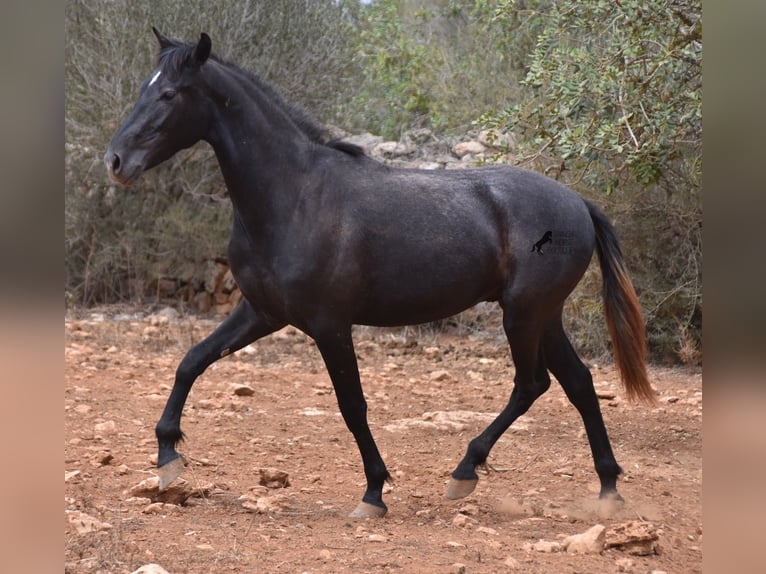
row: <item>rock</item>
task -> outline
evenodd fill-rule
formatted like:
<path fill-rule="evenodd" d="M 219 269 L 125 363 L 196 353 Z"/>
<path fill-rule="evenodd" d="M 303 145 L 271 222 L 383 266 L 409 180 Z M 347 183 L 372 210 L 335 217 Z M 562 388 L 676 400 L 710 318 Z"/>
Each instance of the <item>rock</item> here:
<path fill-rule="evenodd" d="M 481 526 L 476 529 L 477 532 L 488 534 L 491 535 L 497 535 L 498 533 L 495 529 L 488 527 Z"/>
<path fill-rule="evenodd" d="M 556 475 L 562 476 L 573 477 L 574 473 L 574 469 L 572 467 L 566 466 L 568 467 L 563 467 L 556 470 L 555 470 L 553 474 Z"/>
<path fill-rule="evenodd" d="M 452 521 L 452 525 L 458 527 L 465 527 L 469 522 L 469 520 L 467 516 L 463 514 L 459 514 L 454 517 Z"/>
<path fill-rule="evenodd" d="M 141 512 L 144 514 L 168 514 L 176 512 L 180 509 L 177 505 L 164 503 L 160 502 L 154 502 L 144 507 Z"/>
<path fill-rule="evenodd" d="M 559 552 L 563 549 L 560 543 L 553 541 L 547 541 L 542 539 L 535 543 L 526 543 L 523 545 L 523 549 L 528 552 L 533 551 L 547 553 Z"/>
<path fill-rule="evenodd" d="M 159 477 L 153 476 L 142 481 L 128 490 L 125 494 L 127 496 L 147 498 L 154 502 L 161 502 L 170 504 L 183 505 L 191 496 L 202 496 L 207 495 L 212 488 L 212 485 L 199 488 L 193 488 L 185 480 L 181 479 L 175 481 L 168 486 L 167 489 L 161 492 L 159 490 Z"/>
<path fill-rule="evenodd" d="M 521 564 L 518 560 L 510 556 L 505 559 L 506 560 L 502 563 L 509 568 L 514 570 L 519 569 L 521 568 Z"/>
<path fill-rule="evenodd" d="M 327 549 L 324 549 L 319 552 L 319 559 L 323 560 L 324 561 L 329 561 L 333 559 L 333 555 L 331 551 Z"/>
<path fill-rule="evenodd" d="M 364 133 L 362 134 L 354 135 L 343 138 L 343 141 L 362 147 L 368 155 L 370 154 L 375 146 L 383 142 L 385 138 L 369 133 Z"/>
<path fill-rule="evenodd" d="M 478 506 L 474 504 L 469 503 L 465 504 L 459 508 L 458 513 L 471 516 L 476 516 L 479 512 Z"/>
<path fill-rule="evenodd" d="M 267 514 L 273 512 L 280 512 L 290 507 L 290 495 L 281 493 L 277 494 L 271 494 L 267 496 L 257 494 L 257 489 L 261 488 L 268 492 L 264 487 L 253 487 L 253 493 L 246 494 L 239 497 L 243 508 L 259 514 Z"/>
<path fill-rule="evenodd" d="M 65 471 L 65 482 L 68 482 L 79 475 L 82 472 L 79 470 L 75 470 L 73 471 Z"/>
<path fill-rule="evenodd" d="M 106 433 L 112 433 L 116 432 L 116 424 L 113 420 L 109 420 L 104 422 L 95 424 L 94 429 L 97 434 Z"/>
<path fill-rule="evenodd" d="M 605 526 L 598 524 L 583 533 L 572 535 L 564 538 L 561 544 L 564 549 L 569 553 L 578 554 L 593 554 L 602 552 L 605 545 Z"/>
<path fill-rule="evenodd" d="M 453 574 L 465 574 L 466 572 L 466 568 L 465 564 L 461 563 L 455 563 L 451 565 L 450 569 L 450 573 Z"/>
<path fill-rule="evenodd" d="M 385 141 L 374 146 L 371 151 L 372 155 L 381 157 L 387 159 L 393 159 L 409 155 L 415 151 L 415 148 L 402 142 L 389 141 Z"/>
<path fill-rule="evenodd" d="M 248 385 L 244 384 L 237 384 L 233 386 L 233 391 L 235 395 L 240 396 L 253 396 L 255 392 L 253 388 Z"/>
<path fill-rule="evenodd" d="M 453 147 L 453 152 L 459 159 L 469 155 L 476 155 L 485 152 L 487 148 L 479 141 L 471 140 L 473 141 L 460 142 Z"/>
<path fill-rule="evenodd" d="M 142 566 L 136 570 L 130 574 L 169 574 L 169 572 L 159 565 L 155 563 L 151 563 Z"/>
<path fill-rule="evenodd" d="M 631 554 L 640 556 L 657 554 L 659 549 L 657 543 L 659 536 L 653 524 L 645 521 L 632 521 L 612 526 L 605 532 L 605 548 L 617 548 Z"/>
<path fill-rule="evenodd" d="M 446 370 L 438 370 L 430 373 L 429 378 L 432 381 L 447 381 L 452 379 L 451 374 Z"/>
<path fill-rule="evenodd" d="M 409 130 L 402 135 L 402 141 L 412 146 L 425 144 L 430 141 L 435 139 L 433 131 L 428 128 L 416 128 Z"/>
<path fill-rule="evenodd" d="M 290 486 L 289 476 L 286 472 L 273 468 L 263 468 L 259 469 L 260 475 L 259 484 L 273 489 L 280 488 L 285 488 Z"/>
<path fill-rule="evenodd" d="M 67 510 L 69 523 L 73 525 L 77 531 L 81 535 L 95 532 L 109 530 L 114 527 L 109 523 L 103 522 L 83 512 L 75 510 Z"/>
<path fill-rule="evenodd" d="M 368 536 L 368 540 L 372 542 L 386 542 L 388 538 L 384 536 L 379 534 L 371 534 Z"/>
<path fill-rule="evenodd" d="M 627 573 L 629 574 L 633 572 L 634 564 L 633 560 L 629 558 L 621 558 L 616 560 L 615 564 L 617 567 L 617 571 Z"/>

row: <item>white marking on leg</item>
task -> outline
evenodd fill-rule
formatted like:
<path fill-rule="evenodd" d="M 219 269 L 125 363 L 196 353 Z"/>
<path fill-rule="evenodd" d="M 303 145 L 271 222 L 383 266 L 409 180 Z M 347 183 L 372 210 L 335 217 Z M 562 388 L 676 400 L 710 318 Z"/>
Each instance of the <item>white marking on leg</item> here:
<path fill-rule="evenodd" d="M 148 85 L 150 86 L 154 84 L 162 73 L 161 71 L 157 71 L 150 81 Z"/>

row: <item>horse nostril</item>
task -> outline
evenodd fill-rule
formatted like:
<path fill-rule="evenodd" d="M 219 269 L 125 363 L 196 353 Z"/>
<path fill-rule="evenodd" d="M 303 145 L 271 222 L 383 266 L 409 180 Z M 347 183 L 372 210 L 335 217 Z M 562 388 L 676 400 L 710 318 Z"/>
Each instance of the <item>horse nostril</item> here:
<path fill-rule="evenodd" d="M 114 153 L 111 162 L 111 168 L 114 173 L 118 173 L 121 166 L 121 161 L 120 156 L 116 153 Z"/>

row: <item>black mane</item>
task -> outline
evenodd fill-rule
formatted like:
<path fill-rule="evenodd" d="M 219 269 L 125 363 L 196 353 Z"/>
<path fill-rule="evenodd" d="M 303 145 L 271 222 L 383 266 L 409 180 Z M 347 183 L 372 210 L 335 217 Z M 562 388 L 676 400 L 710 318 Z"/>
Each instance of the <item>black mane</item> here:
<path fill-rule="evenodd" d="M 312 142 L 335 149 L 353 156 L 364 156 L 365 152 L 361 147 L 351 143 L 335 139 L 329 139 L 327 130 L 318 122 L 301 106 L 287 102 L 276 87 L 256 74 L 244 69 L 233 63 L 226 61 L 215 55 L 211 55 L 210 59 L 228 68 L 253 83 L 269 100 L 273 104 L 285 113 L 292 121 Z M 175 40 L 168 40 L 168 45 L 161 49 L 158 58 L 158 64 L 163 70 L 179 75 L 183 67 L 193 58 L 195 44 L 182 42 Z"/>

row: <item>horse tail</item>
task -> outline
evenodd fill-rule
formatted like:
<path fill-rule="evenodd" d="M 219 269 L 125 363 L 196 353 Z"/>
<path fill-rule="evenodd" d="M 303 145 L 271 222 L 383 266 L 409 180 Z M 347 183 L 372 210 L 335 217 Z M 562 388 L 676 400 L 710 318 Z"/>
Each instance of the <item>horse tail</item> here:
<path fill-rule="evenodd" d="M 619 371 L 623 387 L 629 400 L 640 400 L 648 404 L 656 404 L 656 394 L 649 381 L 646 368 L 647 346 L 644 322 L 636 293 L 625 267 L 623 257 L 614 228 L 608 219 L 598 207 L 586 200 L 586 204 L 595 228 L 597 254 L 602 272 L 604 305 L 607 324 L 612 342 L 615 361 Z"/>

